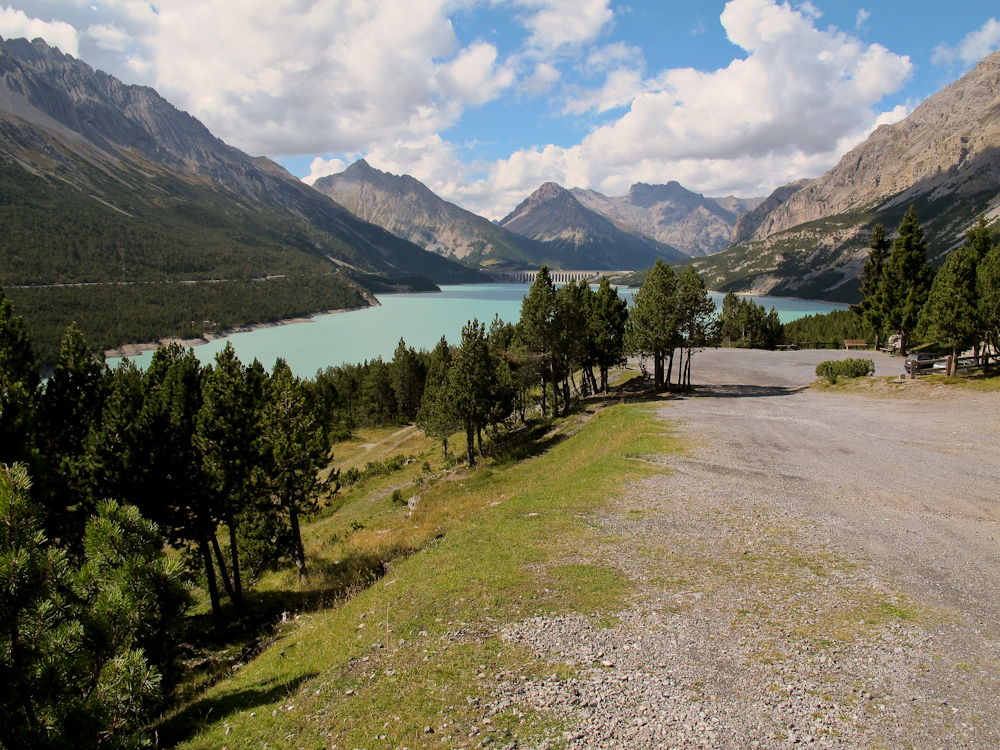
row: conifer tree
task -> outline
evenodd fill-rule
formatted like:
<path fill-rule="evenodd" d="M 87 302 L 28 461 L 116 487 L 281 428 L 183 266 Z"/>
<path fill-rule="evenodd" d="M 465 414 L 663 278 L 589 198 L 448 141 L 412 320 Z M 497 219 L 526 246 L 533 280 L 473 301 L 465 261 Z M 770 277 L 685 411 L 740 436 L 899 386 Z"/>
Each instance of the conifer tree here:
<path fill-rule="evenodd" d="M 430 437 L 442 440 L 444 457 L 448 458 L 448 438 L 461 427 L 451 410 L 451 405 L 447 396 L 448 383 L 452 357 L 450 347 L 443 336 L 427 358 L 427 373 L 421 406 L 416 419 L 416 425 Z"/>
<path fill-rule="evenodd" d="M 518 327 L 518 334 L 520 339 L 531 353 L 538 356 L 541 361 L 541 411 L 544 418 L 546 411 L 546 387 L 548 382 L 553 382 L 553 398 L 552 415 L 557 416 L 558 409 L 557 381 L 555 377 L 553 359 L 555 343 L 554 317 L 555 313 L 555 288 L 551 280 L 548 267 L 543 264 L 528 293 L 523 299 Z"/>
<path fill-rule="evenodd" d="M 717 336 L 715 316 L 716 308 L 703 281 L 694 266 L 689 265 L 682 271 L 677 284 L 677 323 L 683 348 L 686 352 L 686 361 L 682 362 L 680 381 L 682 385 L 691 385 L 691 361 L 694 348 L 708 345 Z M 758 308 L 763 314 L 763 307 Z"/>
<path fill-rule="evenodd" d="M 13 304 L 0 290 L 0 462 L 11 464 L 16 461 L 31 462 L 32 414 L 40 381 L 39 368 L 28 337 L 22 318 L 14 314 Z"/>
<path fill-rule="evenodd" d="M 498 399 L 497 366 L 486 339 L 485 326 L 475 319 L 464 325 L 462 333 L 462 344 L 456 353 L 449 372 L 448 397 L 452 413 L 465 429 L 467 442 L 467 457 L 469 466 L 475 465 L 475 444 L 476 438 L 489 421 L 497 415 L 496 403 Z"/>
<path fill-rule="evenodd" d="M 269 391 L 261 421 L 264 461 L 258 469 L 258 481 L 275 507 L 287 514 L 291 531 L 292 557 L 302 583 L 308 576 L 299 519 L 318 510 L 318 494 L 325 483 L 320 480 L 318 472 L 326 464 L 327 447 L 322 430 L 313 413 L 300 379 L 294 376 L 286 362 L 280 357 L 276 362 L 269 381 Z"/>
<path fill-rule="evenodd" d="M 629 316 L 626 348 L 629 352 L 650 355 L 654 362 L 654 385 L 658 391 L 664 384 L 664 361 L 679 343 L 678 286 L 676 275 L 671 267 L 659 259 L 647 274 L 645 281 L 635 295 Z"/>
<path fill-rule="evenodd" d="M 86 474 L 83 468 L 84 443 L 92 425 L 99 424 L 105 396 L 105 385 L 103 356 L 94 356 L 78 328 L 73 323 L 63 337 L 58 362 L 39 399 L 37 413 L 37 441 L 46 473 L 38 495 L 43 498 L 49 533 L 77 555 L 86 520 L 96 509 L 87 503 Z"/>
<path fill-rule="evenodd" d="M 606 276 L 602 277 L 600 285 L 591 302 L 588 323 L 589 335 L 592 342 L 594 362 L 600 370 L 600 390 L 606 394 L 608 390 L 608 373 L 610 368 L 618 366 L 624 362 L 625 333 L 628 317 L 628 306 L 625 300 L 619 297 L 616 289 L 612 287 Z"/>
<path fill-rule="evenodd" d="M 1000 244 L 994 244 L 977 267 L 976 289 L 977 297 L 977 312 L 987 345 L 993 347 L 995 357 L 1000 343 Z M 984 364 L 984 371 L 988 369 L 988 348 Z"/>
<path fill-rule="evenodd" d="M 934 274 L 927 260 L 928 244 L 925 239 L 924 232 L 917 220 L 915 207 L 911 205 L 901 224 L 883 273 L 879 294 L 882 302 L 886 326 L 900 335 L 900 352 L 906 356 L 909 336 L 917 326 L 920 313 L 927 300 Z"/>
<path fill-rule="evenodd" d="M 888 254 L 891 244 L 885 236 L 884 227 L 880 222 L 873 228 L 869 244 L 869 254 L 864 264 L 861 276 L 861 289 L 863 300 L 850 308 L 861 318 L 863 326 L 874 331 L 876 348 L 878 348 L 886 317 L 883 278 L 885 273 Z"/>
<path fill-rule="evenodd" d="M 426 376 L 426 368 L 422 359 L 412 347 L 408 348 L 401 337 L 396 349 L 391 366 L 392 386 L 395 394 L 398 414 L 406 420 L 412 420 L 415 416 L 420 407 Z"/>
<path fill-rule="evenodd" d="M 980 328 L 976 295 L 976 278 L 977 254 L 975 248 L 964 246 L 951 252 L 942 267 L 935 276 L 927 302 L 921 314 L 921 322 L 929 337 L 950 347 L 952 354 L 952 368 L 956 366 L 958 353 L 977 340 Z M 953 369 L 948 374 L 955 374 Z"/>

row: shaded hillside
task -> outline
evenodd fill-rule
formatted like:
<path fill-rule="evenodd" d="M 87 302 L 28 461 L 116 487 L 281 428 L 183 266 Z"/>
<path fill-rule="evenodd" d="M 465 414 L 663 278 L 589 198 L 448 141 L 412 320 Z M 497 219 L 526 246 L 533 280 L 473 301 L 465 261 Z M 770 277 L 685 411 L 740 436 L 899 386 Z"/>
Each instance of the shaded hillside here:
<path fill-rule="evenodd" d="M 321 178 L 314 183 L 313 187 L 347 208 L 356 215 L 430 251 L 459 260 L 469 265 L 493 269 L 505 267 L 537 267 L 543 263 L 555 264 L 543 244 L 514 233 L 439 197 L 422 183 L 409 175 L 396 176 L 373 168 L 363 159 L 356 162 L 341 173 Z"/>
<path fill-rule="evenodd" d="M 606 270 L 628 270 L 649 267 L 660 257 L 668 261 L 677 261 L 687 257 L 674 248 L 650 238 L 633 235 L 618 228 L 610 220 L 586 207 L 570 191 L 550 182 L 544 184 L 501 221 L 500 225 L 514 232 L 544 243 L 563 268 Z"/>

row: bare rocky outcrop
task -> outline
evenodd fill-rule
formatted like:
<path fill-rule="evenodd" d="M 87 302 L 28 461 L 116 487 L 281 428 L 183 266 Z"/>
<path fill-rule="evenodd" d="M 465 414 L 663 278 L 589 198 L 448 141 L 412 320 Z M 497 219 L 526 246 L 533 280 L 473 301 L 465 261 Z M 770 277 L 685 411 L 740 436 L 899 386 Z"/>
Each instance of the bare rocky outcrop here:
<path fill-rule="evenodd" d="M 979 63 L 971 72 L 925 101 L 900 123 L 881 126 L 863 143 L 844 156 L 836 166 L 813 183 L 768 212 L 752 233 L 743 232 L 733 240 L 760 239 L 806 222 L 884 204 L 891 206 L 911 202 L 920 196 L 954 199 L 1000 188 L 1000 52 L 995 52 Z"/>
<path fill-rule="evenodd" d="M 619 228 L 608 218 L 584 205 L 574 192 L 548 181 L 527 198 L 500 222 L 501 226 L 514 232 L 546 243 L 557 253 L 566 257 L 567 267 L 622 270 L 648 268 L 660 257 L 671 262 L 687 257 L 673 247 L 649 237 L 630 233 Z"/>
<path fill-rule="evenodd" d="M 409 175 L 398 176 L 373 168 L 362 158 L 343 172 L 318 179 L 313 187 L 347 208 L 356 215 L 430 251 L 463 259 L 469 258 L 537 265 L 546 260 L 544 248 L 532 240 L 508 231 L 477 215 L 439 197 L 421 182 Z"/>

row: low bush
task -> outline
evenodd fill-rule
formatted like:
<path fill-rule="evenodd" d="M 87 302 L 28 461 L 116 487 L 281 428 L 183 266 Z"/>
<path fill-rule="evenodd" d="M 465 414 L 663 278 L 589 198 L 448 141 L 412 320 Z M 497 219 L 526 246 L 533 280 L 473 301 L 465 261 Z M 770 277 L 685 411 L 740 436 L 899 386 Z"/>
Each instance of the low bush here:
<path fill-rule="evenodd" d="M 843 360 L 829 360 L 818 364 L 815 371 L 817 376 L 826 377 L 831 384 L 835 384 L 839 377 L 855 378 L 874 375 L 875 367 L 873 360 L 851 358 Z"/>

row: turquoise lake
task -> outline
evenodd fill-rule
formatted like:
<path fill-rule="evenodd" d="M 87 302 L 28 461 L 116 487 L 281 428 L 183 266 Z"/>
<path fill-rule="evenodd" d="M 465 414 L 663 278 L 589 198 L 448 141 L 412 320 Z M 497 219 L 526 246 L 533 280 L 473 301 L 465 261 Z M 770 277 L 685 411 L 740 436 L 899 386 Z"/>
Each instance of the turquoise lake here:
<path fill-rule="evenodd" d="M 283 357 L 298 376 L 311 377 L 326 366 L 360 362 L 378 357 L 390 360 L 401 337 L 414 348 L 432 348 L 443 334 L 451 344 L 460 342 L 462 326 L 475 317 L 488 325 L 495 315 L 508 322 L 517 322 L 522 300 L 530 288 L 529 284 L 484 284 L 441 287 L 443 292 L 378 296 L 381 306 L 355 311 L 317 316 L 308 322 L 261 328 L 212 341 L 194 348 L 201 362 L 209 362 L 230 341 L 242 361 L 251 363 L 255 357 L 270 369 L 277 357 Z M 776 309 L 783 323 L 806 315 L 846 309 L 846 305 L 804 300 L 761 296 L 752 298 L 759 304 Z M 148 365 L 153 352 L 132 358 L 141 368 Z M 635 290 L 621 288 L 618 292 L 630 302 Z M 718 307 L 724 295 L 712 295 Z"/>

